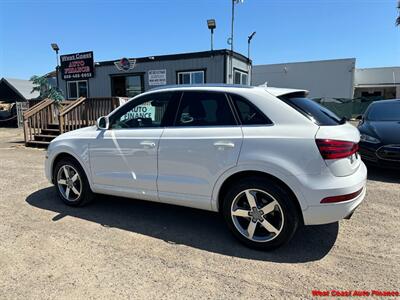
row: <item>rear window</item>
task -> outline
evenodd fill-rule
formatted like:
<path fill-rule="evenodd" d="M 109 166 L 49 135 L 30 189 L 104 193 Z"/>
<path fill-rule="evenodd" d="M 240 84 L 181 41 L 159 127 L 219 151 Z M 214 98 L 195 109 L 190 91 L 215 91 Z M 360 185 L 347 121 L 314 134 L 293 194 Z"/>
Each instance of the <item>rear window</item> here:
<path fill-rule="evenodd" d="M 307 117 L 317 124 L 323 126 L 330 126 L 337 125 L 345 123 L 345 119 L 342 119 L 336 115 L 336 114 L 312 100 L 307 98 L 289 98 L 281 97 L 280 99 L 282 100 Z"/>
<path fill-rule="evenodd" d="M 400 121 L 400 101 L 394 102 L 393 101 L 387 102 L 384 101 L 380 103 L 375 103 L 371 105 L 369 111 L 368 110 L 367 120 L 374 121 Z"/>

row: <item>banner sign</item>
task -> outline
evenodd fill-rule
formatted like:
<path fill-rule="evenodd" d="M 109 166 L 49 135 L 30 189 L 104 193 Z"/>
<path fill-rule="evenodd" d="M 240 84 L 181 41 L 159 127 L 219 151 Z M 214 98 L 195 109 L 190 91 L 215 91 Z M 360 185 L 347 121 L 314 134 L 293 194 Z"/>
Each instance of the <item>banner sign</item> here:
<path fill-rule="evenodd" d="M 166 69 L 161 69 L 163 70 L 149 70 L 148 73 L 149 84 L 150 86 L 161 85 L 166 85 Z"/>
<path fill-rule="evenodd" d="M 64 55 L 60 56 L 61 66 L 61 71 L 62 79 L 67 80 L 82 80 L 94 77 L 94 67 L 93 52 L 92 51 L 88 52 L 79 53 Z"/>

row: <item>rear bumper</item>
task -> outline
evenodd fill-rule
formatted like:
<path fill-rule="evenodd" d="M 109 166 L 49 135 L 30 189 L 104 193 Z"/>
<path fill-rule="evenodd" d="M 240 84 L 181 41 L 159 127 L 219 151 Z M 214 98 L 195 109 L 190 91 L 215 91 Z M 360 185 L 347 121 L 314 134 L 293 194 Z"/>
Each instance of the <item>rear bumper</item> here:
<path fill-rule="evenodd" d="M 364 199 L 366 194 L 366 184 L 367 170 L 364 164 L 362 163 L 355 173 L 349 176 L 343 177 L 336 177 L 332 176 L 332 178 L 315 182 L 311 187 L 307 188 L 303 191 L 303 195 L 308 195 L 308 201 L 311 205 L 308 206 L 306 210 L 303 210 L 304 225 L 315 225 L 332 223 L 350 216 L 361 203 Z M 350 194 L 360 190 L 361 188 L 362 190 L 361 194 L 350 200 L 336 203 L 320 203 L 321 200 L 327 197 Z"/>
<path fill-rule="evenodd" d="M 304 221 L 305 225 L 315 225 L 332 223 L 346 218 L 349 219 L 350 217 L 363 200 L 365 196 L 366 192 L 366 188 L 364 188 L 362 193 L 354 199 L 345 202 L 329 204 L 322 204 L 318 206 L 311 206 L 303 213 Z"/>

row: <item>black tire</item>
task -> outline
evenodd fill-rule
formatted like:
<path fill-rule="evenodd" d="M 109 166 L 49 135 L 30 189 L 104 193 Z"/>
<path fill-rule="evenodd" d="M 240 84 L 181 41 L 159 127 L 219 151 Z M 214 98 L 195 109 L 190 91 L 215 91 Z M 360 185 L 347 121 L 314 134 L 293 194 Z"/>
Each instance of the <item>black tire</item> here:
<path fill-rule="evenodd" d="M 85 205 L 92 201 L 94 195 L 90 188 L 86 175 L 80 164 L 76 160 L 72 158 L 63 158 L 57 162 L 54 169 L 53 180 L 58 194 L 61 200 L 67 205 L 76 207 Z M 80 191 L 80 195 L 75 198 L 77 199 L 70 200 L 66 198 L 65 189 L 64 191 L 65 185 L 59 185 L 58 180 L 59 172 L 63 172 L 64 169 L 61 168 L 69 166 L 70 174 L 75 175 L 75 169 L 79 176 L 80 182 L 79 184 L 75 182 L 73 184 L 76 189 Z M 70 193 L 74 193 L 71 190 L 70 188 Z"/>
<path fill-rule="evenodd" d="M 250 248 L 265 250 L 271 250 L 279 247 L 288 242 L 294 235 L 299 225 L 299 218 L 295 204 L 293 197 L 283 188 L 278 184 L 266 178 L 258 177 L 250 177 L 234 182 L 230 187 L 223 200 L 222 209 L 222 213 L 226 222 L 228 227 L 236 238 Z M 251 194 L 255 196 L 258 209 L 261 214 L 254 214 L 250 207 L 243 209 L 244 212 L 248 210 L 253 214 L 248 217 L 234 217 L 231 213 L 232 208 L 236 212 L 238 200 L 242 202 L 245 206 L 247 199 L 246 190 L 251 190 Z M 277 225 L 273 228 L 281 230 L 273 233 L 268 231 L 261 223 L 265 224 L 264 220 L 272 222 L 274 220 Z M 264 215 L 260 208 L 272 202 L 273 202 L 274 211 Z M 252 221 L 255 227 L 253 239 L 249 239 L 249 227 L 244 231 L 246 227 L 247 221 L 249 225 Z M 255 233 L 261 233 L 258 238 Z M 276 202 L 280 205 L 275 206 Z"/>

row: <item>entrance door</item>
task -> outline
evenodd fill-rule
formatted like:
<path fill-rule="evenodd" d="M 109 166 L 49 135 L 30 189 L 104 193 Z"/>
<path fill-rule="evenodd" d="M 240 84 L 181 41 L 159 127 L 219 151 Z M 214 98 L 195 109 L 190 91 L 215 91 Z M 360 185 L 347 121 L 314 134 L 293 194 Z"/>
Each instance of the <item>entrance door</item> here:
<path fill-rule="evenodd" d="M 119 97 L 126 97 L 131 98 L 143 92 L 144 92 L 144 88 L 143 75 L 124 75 L 112 76 L 111 78 L 112 84 L 111 82 L 112 88 L 112 96 Z"/>
<path fill-rule="evenodd" d="M 99 131 L 97 138 L 90 145 L 90 162 L 93 181 L 96 191 L 104 193 L 110 193 L 128 197 L 135 197 L 148 200 L 157 200 L 157 151 L 160 137 L 163 131 L 164 122 L 166 122 L 167 108 L 174 94 L 165 92 L 146 95 L 130 101 L 110 116 L 110 126 L 108 130 Z"/>

